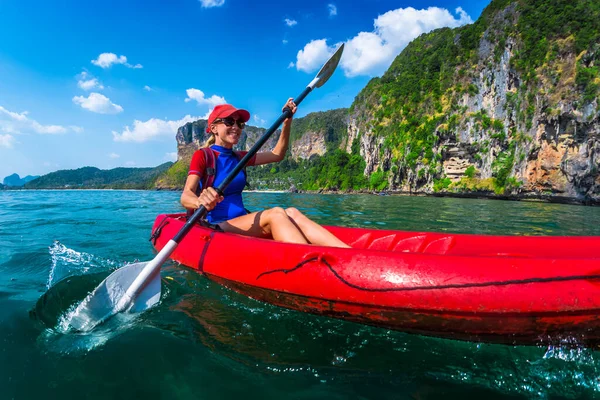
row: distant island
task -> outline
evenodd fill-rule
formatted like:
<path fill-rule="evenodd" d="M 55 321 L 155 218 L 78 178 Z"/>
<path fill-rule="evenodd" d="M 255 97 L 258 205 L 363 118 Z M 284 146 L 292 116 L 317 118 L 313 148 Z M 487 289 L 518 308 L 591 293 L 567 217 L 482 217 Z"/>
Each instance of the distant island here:
<path fill-rule="evenodd" d="M 6 179 L 16 176 L 18 179 L 18 175 L 14 174 L 9 177 L 5 178 L 5 184 L 1 189 L 153 189 L 157 178 L 172 166 L 173 162 L 168 162 L 153 168 L 116 168 L 108 170 L 102 170 L 95 167 L 86 167 L 70 170 L 61 170 L 38 177 L 37 176 L 20 186 L 10 184 L 6 185 Z"/>
<path fill-rule="evenodd" d="M 20 178 L 19 174 L 14 173 L 14 174 L 8 176 L 3 179 L 3 186 L 18 187 L 20 187 L 29 182 L 39 177 L 40 176 L 34 176 L 28 175 L 23 178 Z"/>

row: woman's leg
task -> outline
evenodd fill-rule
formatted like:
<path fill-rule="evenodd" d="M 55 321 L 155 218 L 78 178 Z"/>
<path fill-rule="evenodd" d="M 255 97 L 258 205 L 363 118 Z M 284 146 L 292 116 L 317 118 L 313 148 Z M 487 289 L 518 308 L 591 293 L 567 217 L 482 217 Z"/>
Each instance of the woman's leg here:
<path fill-rule="evenodd" d="M 226 232 L 235 233 L 248 236 L 266 238 L 271 237 L 275 240 L 284 242 L 305 244 L 310 243 L 299 229 L 297 225 L 290 219 L 283 208 L 277 207 L 263 211 L 248 214 L 218 224 Z"/>
<path fill-rule="evenodd" d="M 342 247 L 349 248 L 350 246 L 343 242 L 322 226 L 311 220 L 294 207 L 285 209 L 285 212 L 298 228 L 303 235 L 308 241 L 308 242 L 316 245 L 336 247 Z"/>

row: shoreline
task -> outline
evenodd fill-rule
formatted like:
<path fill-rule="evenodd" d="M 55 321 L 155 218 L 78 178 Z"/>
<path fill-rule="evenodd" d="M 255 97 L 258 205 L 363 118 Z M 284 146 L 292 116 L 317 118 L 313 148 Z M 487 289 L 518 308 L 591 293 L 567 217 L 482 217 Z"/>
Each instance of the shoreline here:
<path fill-rule="evenodd" d="M 335 190 L 327 190 L 323 189 L 315 191 L 304 191 L 300 190 L 295 192 L 287 190 L 274 190 L 263 189 L 259 190 L 246 190 L 245 193 L 266 193 L 281 194 L 285 193 L 337 195 L 350 195 L 365 194 L 379 196 L 405 196 L 438 197 L 463 198 L 489 200 L 519 201 L 564 204 L 586 206 L 600 206 L 600 199 L 590 198 L 580 199 L 571 197 L 532 193 L 508 194 L 499 195 L 494 193 L 484 192 L 437 192 L 433 193 L 427 192 L 415 192 L 399 190 L 385 190 L 381 191 L 367 190 L 349 190 L 345 191 Z M 75 188 L 71 189 L 67 188 L 52 188 L 36 189 L 12 188 L 10 189 L 2 189 L 0 192 L 50 191 L 157 191 L 178 192 L 183 189 L 177 188 L 128 189 L 102 188 Z"/>
<path fill-rule="evenodd" d="M 348 192 L 325 190 L 315 192 L 319 194 L 367 194 L 383 196 L 397 196 L 438 197 L 461 198 L 488 200 L 518 201 L 533 202 L 591 206 L 600 206 L 600 198 L 596 199 L 593 198 L 581 199 L 570 197 L 532 193 L 508 194 L 499 195 L 494 193 L 482 192 L 414 192 L 398 190 L 370 191 L 350 191 Z"/>

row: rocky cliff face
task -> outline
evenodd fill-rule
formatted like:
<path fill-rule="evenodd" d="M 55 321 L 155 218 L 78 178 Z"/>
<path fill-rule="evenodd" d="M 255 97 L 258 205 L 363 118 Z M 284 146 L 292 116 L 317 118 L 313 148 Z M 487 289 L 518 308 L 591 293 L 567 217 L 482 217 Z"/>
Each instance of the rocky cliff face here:
<path fill-rule="evenodd" d="M 523 54 L 527 49 L 518 32 L 509 31 L 510 27 L 517 26 L 524 10 L 518 1 L 488 15 L 489 21 L 468 61 L 457 65 L 453 71 L 445 72 L 442 64 L 438 78 L 451 80 L 439 97 L 422 95 L 422 107 L 429 111 L 430 117 L 420 119 L 407 136 L 416 135 L 423 126 L 432 123 L 431 132 L 419 141 L 403 138 L 397 134 L 409 124 L 410 117 L 402 109 L 405 98 L 394 98 L 390 85 L 406 76 L 402 69 L 403 57 L 410 57 L 410 47 L 398 57 L 391 69 L 379 80 L 374 80 L 357 98 L 351 109 L 346 152 L 355 138 L 360 141 L 360 153 L 366 160 L 366 176 L 378 170 L 388 172 L 389 189 L 426 192 L 441 191 L 484 191 L 508 194 L 563 197 L 584 201 L 600 202 L 600 106 L 593 86 L 582 89 L 580 77 L 583 70 L 597 71 L 600 63 L 600 44 L 591 45 L 582 52 L 576 52 L 576 38 L 572 35 L 555 38 L 541 64 L 528 70 L 522 67 Z M 466 27 L 452 31 L 444 30 L 423 36 L 415 46 L 435 46 L 441 36 L 454 36 L 444 42 L 444 51 L 454 44 L 456 52 L 464 51 L 459 43 L 477 27 Z M 596 76 L 594 86 L 600 83 Z"/>
<path fill-rule="evenodd" d="M 324 134 L 321 132 L 313 132 L 309 131 L 304 133 L 296 140 L 292 143 L 291 150 L 292 157 L 294 160 L 303 159 L 309 159 L 313 155 L 322 155 L 327 151 L 327 147 Z"/>

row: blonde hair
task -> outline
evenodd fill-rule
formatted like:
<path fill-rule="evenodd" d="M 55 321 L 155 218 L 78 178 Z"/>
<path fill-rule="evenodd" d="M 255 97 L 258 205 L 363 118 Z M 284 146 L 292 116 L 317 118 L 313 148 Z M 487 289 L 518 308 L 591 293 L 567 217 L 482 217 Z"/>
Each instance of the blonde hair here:
<path fill-rule="evenodd" d="M 215 134 L 211 132 L 209 137 L 208 138 L 203 144 L 201 147 L 203 148 L 205 147 L 209 147 L 215 143 L 216 141 Z"/>

